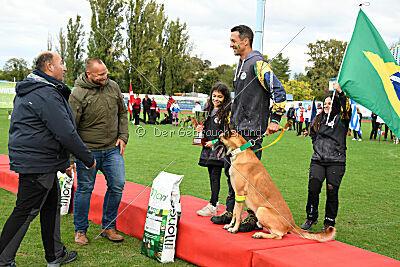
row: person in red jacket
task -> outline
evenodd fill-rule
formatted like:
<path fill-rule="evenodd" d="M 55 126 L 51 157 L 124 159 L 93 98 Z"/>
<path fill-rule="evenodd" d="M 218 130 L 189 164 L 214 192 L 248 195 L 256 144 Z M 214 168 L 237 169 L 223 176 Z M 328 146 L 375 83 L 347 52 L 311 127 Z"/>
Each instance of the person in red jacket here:
<path fill-rule="evenodd" d="M 135 125 L 139 125 L 139 119 L 141 107 L 141 100 L 138 93 L 137 95 L 136 93 L 136 97 L 133 105 L 134 117 L 134 123 Z"/>
<path fill-rule="evenodd" d="M 172 118 L 172 113 L 170 109 L 172 104 L 173 104 L 174 100 L 170 94 L 167 104 L 168 119 L 169 118 L 173 119 Z"/>

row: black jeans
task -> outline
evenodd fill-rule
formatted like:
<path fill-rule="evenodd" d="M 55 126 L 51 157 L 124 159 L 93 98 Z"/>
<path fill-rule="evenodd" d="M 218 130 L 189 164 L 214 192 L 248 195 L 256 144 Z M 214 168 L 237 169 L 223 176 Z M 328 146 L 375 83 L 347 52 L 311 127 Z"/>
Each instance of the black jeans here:
<path fill-rule="evenodd" d="M 19 184 L 16 205 L 12 213 L 4 225 L 0 240 L 0 266 L 9 264 L 15 260 L 16 253 L 31 222 L 40 212 L 40 217 L 42 241 L 45 249 L 45 257 L 48 262 L 53 261 L 60 257 L 64 256 L 65 247 L 61 241 L 60 226 L 60 190 L 56 172 L 45 174 L 19 174 Z"/>
<path fill-rule="evenodd" d="M 228 196 L 226 200 L 226 210 L 230 212 L 233 212 L 234 207 L 235 203 L 235 194 L 234 190 L 232 186 L 230 177 L 229 170 L 231 166 L 230 156 L 227 156 L 224 160 L 224 164 L 225 174 L 228 178 L 227 180 L 228 184 L 229 192 Z M 261 140 L 257 140 L 256 144 L 251 148 L 253 149 L 258 149 L 262 147 L 261 145 L 262 143 L 262 138 Z M 257 158 L 261 160 L 262 155 L 262 151 L 258 151 L 256 154 Z M 256 137 L 251 138 L 249 137 L 244 137 L 247 141 L 251 139 L 256 139 Z"/>
<path fill-rule="evenodd" d="M 148 118 L 148 121 L 152 120 L 150 112 L 150 109 L 144 109 L 143 112 L 143 118 L 146 123 L 146 114 Z"/>
<path fill-rule="evenodd" d="M 222 167 L 216 166 L 208 166 L 208 170 L 210 181 L 211 192 L 211 196 L 210 203 L 214 206 L 216 206 L 216 204 L 218 201 L 220 189 L 220 181 L 222 169 Z"/>
<path fill-rule="evenodd" d="M 140 109 L 133 109 L 134 113 L 134 123 L 135 125 L 139 125 Z"/>
<path fill-rule="evenodd" d="M 321 191 L 322 185 L 326 177 L 327 183 L 326 181 L 327 198 L 325 208 L 325 216 L 324 225 L 330 225 L 334 227 L 339 205 L 338 194 L 340 185 L 345 172 L 345 165 L 322 165 L 317 162 L 312 161 L 310 165 L 309 177 L 308 192 L 308 199 L 306 209 L 307 215 L 307 219 L 314 220 L 318 219 L 318 215 L 319 195 Z"/>
<path fill-rule="evenodd" d="M 302 134 L 303 129 L 302 126 L 303 122 L 298 121 L 300 122 L 298 122 L 298 127 L 297 132 L 298 130 L 297 134 L 298 136 Z"/>

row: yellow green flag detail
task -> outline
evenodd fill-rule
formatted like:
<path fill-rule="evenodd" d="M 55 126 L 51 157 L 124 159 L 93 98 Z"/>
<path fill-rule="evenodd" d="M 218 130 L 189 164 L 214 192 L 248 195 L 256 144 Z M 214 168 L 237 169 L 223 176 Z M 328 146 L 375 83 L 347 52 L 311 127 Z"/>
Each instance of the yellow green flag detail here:
<path fill-rule="evenodd" d="M 339 76 L 338 81 L 341 87 L 346 93 L 348 97 L 374 112 L 383 119 L 396 136 L 400 136 L 400 68 L 379 33 L 363 11 L 360 9 L 352 37 L 348 45 Z"/>

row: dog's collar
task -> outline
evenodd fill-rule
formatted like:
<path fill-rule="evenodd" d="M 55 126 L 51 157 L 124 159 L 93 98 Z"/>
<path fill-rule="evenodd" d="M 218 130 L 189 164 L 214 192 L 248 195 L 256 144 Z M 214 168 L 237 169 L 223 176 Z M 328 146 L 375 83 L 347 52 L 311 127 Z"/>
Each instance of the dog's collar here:
<path fill-rule="evenodd" d="M 235 156 L 246 149 L 252 146 L 253 146 L 252 142 L 250 141 L 240 147 L 232 151 L 230 154 L 232 157 Z"/>

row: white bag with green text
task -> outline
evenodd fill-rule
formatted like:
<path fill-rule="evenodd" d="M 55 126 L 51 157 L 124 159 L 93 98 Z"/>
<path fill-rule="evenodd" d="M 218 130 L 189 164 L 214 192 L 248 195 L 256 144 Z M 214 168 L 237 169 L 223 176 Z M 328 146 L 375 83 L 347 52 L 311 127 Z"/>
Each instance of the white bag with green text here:
<path fill-rule="evenodd" d="M 73 178 L 70 177 L 64 173 L 61 173 L 60 171 L 56 173 L 58 174 L 57 175 L 59 182 L 61 193 L 61 206 L 60 215 L 64 215 L 68 214 L 70 203 L 72 192 L 73 182 Z M 72 175 L 73 177 L 73 172 Z"/>
<path fill-rule="evenodd" d="M 174 261 L 176 236 L 177 236 L 178 224 L 179 218 L 181 214 L 180 195 L 179 186 L 184 176 L 182 175 L 177 175 L 165 172 L 160 172 L 158 176 L 154 179 L 151 190 L 142 243 L 141 252 L 149 257 L 157 260 L 163 263 Z"/>

